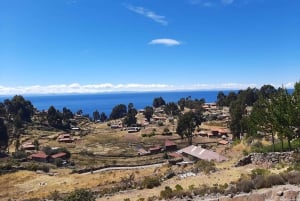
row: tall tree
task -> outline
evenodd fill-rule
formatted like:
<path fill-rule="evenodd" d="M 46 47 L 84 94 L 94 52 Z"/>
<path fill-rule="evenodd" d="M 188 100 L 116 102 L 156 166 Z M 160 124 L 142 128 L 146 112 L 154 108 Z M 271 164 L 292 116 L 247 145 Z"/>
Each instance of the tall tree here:
<path fill-rule="evenodd" d="M 100 120 L 100 114 L 98 110 L 95 110 L 93 113 L 93 117 L 95 123 L 97 120 Z"/>
<path fill-rule="evenodd" d="M 105 113 L 103 112 L 101 112 L 100 116 L 100 120 L 101 122 L 105 122 L 107 119 L 107 117 Z"/>
<path fill-rule="evenodd" d="M 245 123 L 246 105 L 240 100 L 236 100 L 231 103 L 229 111 L 230 113 L 231 119 L 230 124 L 230 128 L 233 134 L 233 138 L 236 139 L 240 139 L 241 134 L 247 129 L 244 127 L 243 126 L 244 121 Z"/>
<path fill-rule="evenodd" d="M 0 148 L 1 150 L 5 150 L 7 148 L 8 144 L 9 136 L 7 130 L 7 128 L 4 122 L 4 119 L 0 118 Z"/>
<path fill-rule="evenodd" d="M 128 106 L 128 111 L 126 116 L 124 120 L 124 124 L 128 125 L 126 126 L 132 126 L 130 125 L 136 124 L 137 120 L 136 118 L 137 112 L 137 111 L 134 107 L 133 103 L 130 103 Z"/>
<path fill-rule="evenodd" d="M 125 116 L 126 116 L 127 110 L 126 105 L 122 104 L 118 104 L 120 105 L 117 105 L 113 108 L 111 113 L 110 115 L 110 119 L 114 119 L 113 120 L 121 118 Z"/>
<path fill-rule="evenodd" d="M 154 111 L 153 112 L 153 107 L 149 106 L 146 106 L 144 111 L 144 115 L 148 122 L 150 123 L 150 121 L 153 115 Z"/>
<path fill-rule="evenodd" d="M 153 107 L 157 108 L 158 107 L 162 107 L 160 106 L 166 105 L 166 104 L 165 100 L 161 97 L 156 97 L 158 98 L 154 98 L 153 103 Z"/>
<path fill-rule="evenodd" d="M 181 137 L 182 139 L 185 137 L 187 137 L 189 145 L 193 144 L 192 143 L 193 133 L 195 131 L 196 127 L 200 126 L 203 121 L 203 117 L 201 111 L 195 111 L 197 112 L 190 111 L 186 113 L 185 113 L 179 117 L 178 123 L 176 131 Z"/>
<path fill-rule="evenodd" d="M 173 102 L 168 102 L 170 103 L 167 103 L 165 108 L 164 110 L 167 115 L 169 115 L 174 116 L 179 115 L 180 112 L 177 104 Z"/>

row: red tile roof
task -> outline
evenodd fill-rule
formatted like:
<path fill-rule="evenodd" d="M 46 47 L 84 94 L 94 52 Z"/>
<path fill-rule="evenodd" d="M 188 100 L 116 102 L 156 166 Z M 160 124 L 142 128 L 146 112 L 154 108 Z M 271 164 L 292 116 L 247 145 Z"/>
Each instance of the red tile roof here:
<path fill-rule="evenodd" d="M 171 146 L 176 146 L 176 145 L 173 141 L 167 140 L 166 139 L 165 144 L 166 147 Z"/>
<path fill-rule="evenodd" d="M 176 152 L 171 152 L 173 153 L 168 153 L 169 156 L 176 158 L 182 158 L 182 155 Z"/>
<path fill-rule="evenodd" d="M 53 159 L 65 157 L 66 155 L 66 153 L 62 152 L 52 155 L 51 156 Z"/>
<path fill-rule="evenodd" d="M 49 156 L 48 155 L 41 151 L 39 152 L 38 152 L 34 154 L 30 155 L 30 158 L 41 158 L 45 159 Z"/>

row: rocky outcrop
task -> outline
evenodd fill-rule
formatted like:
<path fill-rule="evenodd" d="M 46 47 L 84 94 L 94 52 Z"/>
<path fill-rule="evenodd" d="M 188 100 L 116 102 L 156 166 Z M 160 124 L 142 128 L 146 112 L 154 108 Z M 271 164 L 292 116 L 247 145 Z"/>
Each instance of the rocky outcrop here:
<path fill-rule="evenodd" d="M 248 164 L 263 165 L 265 164 L 270 166 L 275 164 L 282 163 L 286 164 L 289 163 L 293 162 L 294 158 L 294 152 L 271 152 L 267 153 L 252 153 L 239 160 L 236 166 L 243 166 Z"/>

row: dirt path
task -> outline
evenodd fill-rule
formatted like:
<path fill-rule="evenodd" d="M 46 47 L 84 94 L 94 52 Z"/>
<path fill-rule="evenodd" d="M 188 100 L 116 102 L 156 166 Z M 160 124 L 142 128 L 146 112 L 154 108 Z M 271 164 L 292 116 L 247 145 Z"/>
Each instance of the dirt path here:
<path fill-rule="evenodd" d="M 154 167 L 160 167 L 167 164 L 166 162 L 162 163 L 161 163 L 149 165 L 138 166 L 126 167 L 127 166 L 121 167 L 113 167 L 105 168 L 93 171 L 94 172 L 86 172 L 81 174 L 81 175 L 85 175 L 93 173 L 97 173 L 106 171 L 121 170 L 127 170 L 138 169 L 142 169 Z"/>

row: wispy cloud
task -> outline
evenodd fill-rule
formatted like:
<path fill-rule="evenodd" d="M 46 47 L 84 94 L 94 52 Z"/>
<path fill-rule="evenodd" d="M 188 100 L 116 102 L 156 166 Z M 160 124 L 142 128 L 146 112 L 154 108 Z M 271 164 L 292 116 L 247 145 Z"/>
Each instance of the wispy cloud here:
<path fill-rule="evenodd" d="M 221 0 L 222 3 L 228 5 L 233 3 L 235 1 L 233 0 Z"/>
<path fill-rule="evenodd" d="M 176 46 L 182 44 L 178 41 L 173 39 L 166 38 L 163 38 L 159 39 L 155 39 L 149 42 L 148 44 L 153 45 L 159 45 L 172 46 Z"/>
<path fill-rule="evenodd" d="M 189 2 L 193 5 L 199 5 L 205 7 L 212 7 L 220 5 L 229 5 L 234 3 L 234 0 L 189 0 Z"/>
<path fill-rule="evenodd" d="M 129 9 L 129 10 L 146 17 L 151 19 L 158 23 L 160 23 L 160 24 L 165 26 L 169 24 L 168 23 L 165 17 L 166 16 L 163 16 L 159 15 L 154 12 L 142 7 L 138 7 L 130 5 L 126 5 L 127 9 Z"/>
<path fill-rule="evenodd" d="M 0 95 L 30 94 L 41 94 L 39 95 L 48 94 L 70 94 L 74 93 L 83 94 L 95 93 L 116 92 L 136 92 L 159 91 L 174 91 L 178 90 L 182 91 L 187 90 L 223 90 L 246 89 L 247 87 L 258 88 L 262 87 L 256 84 L 233 83 L 213 84 L 199 84 L 181 85 L 159 84 L 140 84 L 136 83 L 122 84 L 110 84 L 112 83 L 94 84 L 82 85 L 78 83 L 72 83 L 74 84 L 49 85 L 43 86 L 39 85 L 29 86 L 9 87 L 5 86 L 0 86 Z M 293 88 L 295 82 L 289 82 L 289 83 L 278 85 L 272 85 L 277 88 L 283 86 L 287 88 Z"/>

